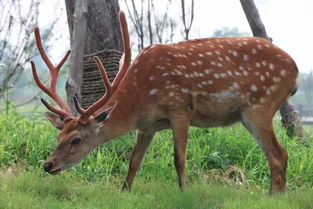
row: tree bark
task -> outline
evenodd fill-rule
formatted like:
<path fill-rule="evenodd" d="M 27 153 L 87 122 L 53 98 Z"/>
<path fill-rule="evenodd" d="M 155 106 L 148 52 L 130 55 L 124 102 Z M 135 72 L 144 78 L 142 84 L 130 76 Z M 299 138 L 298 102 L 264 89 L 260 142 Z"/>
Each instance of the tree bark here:
<path fill-rule="evenodd" d="M 299 137 L 303 137 L 303 128 L 298 114 L 295 110 L 291 103 L 287 100 L 280 108 L 280 112 L 282 119 L 281 119 L 283 127 L 285 127 L 287 134 L 289 137 L 293 137 L 297 136 Z M 240 0 L 243 9 L 245 13 L 247 19 L 249 23 L 251 29 L 254 36 L 263 38 L 272 41 L 272 39 L 268 36 L 264 25 L 260 17 L 259 13 L 253 0 Z"/>
<path fill-rule="evenodd" d="M 89 0 L 83 2 L 87 5 L 86 20 L 85 38 L 80 40 L 79 45 L 75 48 L 76 39 L 77 33 L 75 33 L 76 23 L 78 28 L 83 27 L 84 22 L 77 21 L 75 2 L 80 0 L 65 0 L 69 28 L 71 40 L 71 48 L 73 49 L 73 53 L 71 57 L 71 62 L 74 61 L 73 55 L 77 50 L 84 55 L 79 60 L 77 65 L 85 67 L 77 68 L 70 68 L 70 72 L 68 81 L 68 85 L 72 88 L 67 87 L 66 89 L 68 96 L 68 102 L 72 110 L 74 109 L 72 101 L 73 95 L 77 96 L 79 102 L 84 101 L 86 94 L 82 92 L 88 83 L 89 82 L 94 82 L 94 80 L 86 79 L 84 75 L 97 74 L 98 72 L 97 67 L 91 67 L 96 70 L 94 72 L 90 72 L 90 61 L 88 61 L 88 69 L 85 68 L 86 65 L 83 60 L 86 60 L 86 56 L 89 54 L 98 55 L 97 53 L 103 52 L 105 53 L 101 53 L 103 60 L 109 59 L 113 56 L 109 54 L 107 58 L 103 56 L 109 53 L 104 52 L 104 51 L 108 50 L 114 53 L 116 51 L 118 52 L 123 51 L 122 38 L 118 19 L 119 5 L 117 0 Z M 118 62 L 115 58 L 112 62 L 107 65 L 104 63 L 107 71 L 110 70 L 118 71 Z M 100 89 L 93 92 L 88 92 L 89 96 L 95 93 L 104 92 L 104 90 L 100 75 L 95 77 L 101 79 L 97 83 Z M 73 80 L 77 80 L 76 85 L 73 85 Z M 83 108 L 87 105 L 82 104 Z M 114 57 L 119 55 L 115 53 Z M 92 96 L 89 98 L 95 98 L 96 97 Z"/>
<path fill-rule="evenodd" d="M 69 76 L 68 80 L 66 84 L 67 100 L 73 114 L 77 115 L 76 109 L 74 107 L 74 103 L 73 98 L 76 97 L 79 101 L 81 98 L 81 93 L 80 95 L 82 80 L 83 65 L 84 51 L 82 50 L 85 46 L 86 33 L 87 25 L 87 1 L 83 0 L 76 0 L 75 5 L 75 13 L 73 21 L 72 41 L 71 44 L 72 52 L 70 60 L 69 69 Z"/>

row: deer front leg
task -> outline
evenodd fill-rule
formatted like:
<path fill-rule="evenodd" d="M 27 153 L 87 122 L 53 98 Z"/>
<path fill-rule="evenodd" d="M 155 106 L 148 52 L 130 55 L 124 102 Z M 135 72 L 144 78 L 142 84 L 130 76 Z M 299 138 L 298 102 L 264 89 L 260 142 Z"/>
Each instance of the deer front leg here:
<path fill-rule="evenodd" d="M 133 149 L 129 164 L 129 168 L 125 183 L 124 184 L 122 188 L 122 190 L 126 190 L 130 191 L 134 178 L 138 170 L 144 156 L 153 138 L 155 132 L 151 133 L 145 133 L 138 130 L 137 133 L 136 139 L 136 143 Z"/>
<path fill-rule="evenodd" d="M 175 117 L 171 118 L 171 122 L 173 135 L 174 149 L 174 162 L 176 170 L 178 176 L 179 186 L 180 190 L 183 191 L 185 190 L 185 171 L 186 151 L 187 142 L 188 134 L 189 120 L 183 113 Z"/>

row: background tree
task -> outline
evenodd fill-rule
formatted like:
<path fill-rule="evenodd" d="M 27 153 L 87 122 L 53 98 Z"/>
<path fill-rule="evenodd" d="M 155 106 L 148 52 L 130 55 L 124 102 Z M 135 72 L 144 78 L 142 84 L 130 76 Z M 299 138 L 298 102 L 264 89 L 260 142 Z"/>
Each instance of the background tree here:
<path fill-rule="evenodd" d="M 136 43 L 133 39 L 133 44 L 137 46 L 137 52 L 141 51 L 145 46 L 150 45 L 156 43 L 160 43 L 162 44 L 167 43 L 171 43 L 173 40 L 174 31 L 176 27 L 175 19 L 169 16 L 169 9 L 172 3 L 171 0 L 168 0 L 166 7 L 164 12 L 161 12 L 155 7 L 154 0 L 142 0 L 138 3 L 133 0 L 130 1 L 124 0 L 125 5 L 127 9 L 128 14 L 133 30 L 130 32 L 136 34 L 137 38 Z"/>
<path fill-rule="evenodd" d="M 303 75 L 302 78 L 300 77 L 303 93 L 304 91 L 305 98 L 307 105 L 312 106 L 313 90 L 313 73 L 312 71 L 306 75 Z"/>
<path fill-rule="evenodd" d="M 213 37 L 228 37 L 245 36 L 249 36 L 249 33 L 245 32 L 243 32 L 239 31 L 239 29 L 235 27 L 233 28 L 224 27 L 220 29 L 219 29 L 215 31 L 214 30 Z"/>
<path fill-rule="evenodd" d="M 272 41 L 272 39 L 268 36 L 264 25 L 261 20 L 259 13 L 253 0 L 240 0 L 241 4 L 246 16 L 252 31 L 253 35 L 259 37 Z M 288 136 L 297 136 L 302 137 L 303 135 L 303 130 L 301 122 L 299 116 L 289 101 L 287 101 L 281 106 L 280 111 L 280 113 L 282 117 L 282 123 L 283 125 L 286 129 Z"/>
<path fill-rule="evenodd" d="M 87 107 L 97 99 L 104 94 L 105 89 L 104 88 L 97 68 L 93 59 L 93 55 L 98 55 L 102 60 L 111 80 L 112 80 L 118 69 L 119 60 L 123 49 L 120 29 L 118 19 L 119 5 L 117 0 L 91 0 L 87 1 L 79 0 L 65 0 L 71 41 L 71 46 L 74 56 L 72 55 L 70 59 L 70 67 L 69 78 L 66 87 L 68 102 L 71 107 L 73 112 L 75 113 L 75 109 L 73 103 L 73 97 L 76 96 L 81 103 L 83 107 Z M 80 54 L 79 52 L 84 52 Z"/>
<path fill-rule="evenodd" d="M 186 11 L 186 4 L 185 0 L 181 0 L 181 8 L 182 14 L 181 18 L 183 23 L 184 29 L 182 33 L 185 40 L 189 40 L 189 33 L 192 26 L 192 25 L 194 18 L 194 0 L 191 1 L 190 11 Z M 189 14 L 189 18 L 188 19 L 187 14 L 187 13 Z M 189 19 L 189 21 L 187 20 Z"/>
<path fill-rule="evenodd" d="M 35 48 L 33 33 L 33 28 L 38 25 L 38 18 L 39 8 L 41 1 L 37 0 L 24 1 L 20 0 L 13 1 L 0 1 L 0 104 L 8 100 L 13 90 L 16 91 L 23 89 L 30 81 L 27 76 L 22 76 L 29 65 L 29 61 L 37 55 L 37 51 Z M 43 33 L 43 39 L 47 40 L 56 21 L 56 19 L 49 28 L 46 28 Z M 24 98 L 25 93 L 19 96 L 21 104 L 17 104 L 17 106 L 25 104 L 33 100 L 35 98 Z"/>

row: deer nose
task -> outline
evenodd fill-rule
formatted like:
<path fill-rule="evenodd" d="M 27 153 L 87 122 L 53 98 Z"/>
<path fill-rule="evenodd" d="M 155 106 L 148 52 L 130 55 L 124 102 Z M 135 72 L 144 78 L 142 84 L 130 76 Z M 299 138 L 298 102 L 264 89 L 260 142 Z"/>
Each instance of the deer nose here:
<path fill-rule="evenodd" d="M 43 168 L 44 166 L 44 170 L 47 172 L 50 172 L 53 166 L 53 163 L 49 162 L 45 162 Z"/>

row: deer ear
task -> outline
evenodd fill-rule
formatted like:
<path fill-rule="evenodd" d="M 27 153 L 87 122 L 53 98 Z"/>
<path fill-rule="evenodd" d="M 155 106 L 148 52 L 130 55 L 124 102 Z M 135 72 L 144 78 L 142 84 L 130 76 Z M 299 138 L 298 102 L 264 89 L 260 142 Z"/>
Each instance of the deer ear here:
<path fill-rule="evenodd" d="M 116 103 L 112 105 L 112 106 L 101 112 L 97 115 L 94 118 L 94 119 L 97 123 L 97 127 L 100 127 L 110 118 L 111 114 L 115 108 L 117 103 L 115 102 Z"/>
<path fill-rule="evenodd" d="M 57 129 L 62 130 L 64 126 L 64 123 L 61 117 L 55 114 L 49 112 L 45 112 L 45 114 L 48 119 Z"/>

